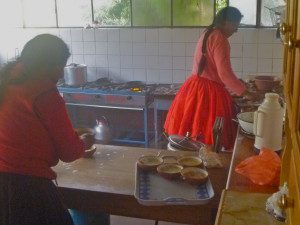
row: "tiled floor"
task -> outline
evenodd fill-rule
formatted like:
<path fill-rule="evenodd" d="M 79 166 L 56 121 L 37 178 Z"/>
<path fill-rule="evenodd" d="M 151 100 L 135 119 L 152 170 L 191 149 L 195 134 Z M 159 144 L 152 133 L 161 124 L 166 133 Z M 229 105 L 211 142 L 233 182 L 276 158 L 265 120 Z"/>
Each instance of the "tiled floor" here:
<path fill-rule="evenodd" d="M 155 225 L 155 221 L 153 220 L 149 220 L 143 219 L 133 218 L 118 216 L 111 215 L 110 218 L 110 225 Z M 159 220 L 158 225 L 187 225 L 185 224 L 181 224 L 172 222 L 168 222 L 160 221 Z"/>

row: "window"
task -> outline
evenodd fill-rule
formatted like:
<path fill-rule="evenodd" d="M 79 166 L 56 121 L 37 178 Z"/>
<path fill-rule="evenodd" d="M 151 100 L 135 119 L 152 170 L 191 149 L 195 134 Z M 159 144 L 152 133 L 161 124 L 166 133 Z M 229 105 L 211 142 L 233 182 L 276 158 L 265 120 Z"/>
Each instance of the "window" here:
<path fill-rule="evenodd" d="M 22 1 L 23 5 L 24 27 L 52 27 L 56 26 L 55 4 L 53 0 L 24 0 Z"/>
<path fill-rule="evenodd" d="M 176 26 L 207 26 L 211 24 L 213 20 L 214 14 L 214 2 L 210 0 L 190 0 L 186 1 L 182 0 L 173 0 L 173 25 Z"/>
<path fill-rule="evenodd" d="M 56 0 L 57 4 L 58 27 L 83 27 L 87 25 L 85 24 L 91 24 L 92 20 L 91 3 L 90 1 L 84 0 Z"/>
<path fill-rule="evenodd" d="M 18 0 L 9 0 L 11 1 L 4 0 L 0 0 L 0 27 L 6 27 L 4 28 L 15 27 L 21 27 L 23 26 L 22 17 L 22 9 L 21 2 Z"/>
<path fill-rule="evenodd" d="M 229 3 L 229 5 L 237 8 L 240 10 L 243 16 L 241 23 L 242 26 L 245 25 L 255 26 L 257 21 L 256 20 L 257 1 L 258 0 L 249 0 L 243 1 L 243 4 L 241 4 L 241 0 L 230 0 Z"/>
<path fill-rule="evenodd" d="M 131 24 L 131 13 L 130 0 L 94 0 L 93 3 L 93 7 L 94 21 L 97 21 L 98 25 L 101 26 L 130 26 Z"/>
<path fill-rule="evenodd" d="M 184 0 L 0 0 L 0 26 L 21 27 L 83 27 L 87 26 L 112 27 L 198 27 L 210 25 L 213 20 L 214 16 L 219 10 L 227 5 L 234 6 L 240 9 L 244 16 L 241 22 L 241 26 L 260 27 L 271 27 L 275 26 L 282 16 L 284 10 L 285 0 Z"/>
<path fill-rule="evenodd" d="M 171 0 L 142 0 L 144 1 L 138 0 L 132 0 L 132 16 L 133 26 L 171 26 Z"/>

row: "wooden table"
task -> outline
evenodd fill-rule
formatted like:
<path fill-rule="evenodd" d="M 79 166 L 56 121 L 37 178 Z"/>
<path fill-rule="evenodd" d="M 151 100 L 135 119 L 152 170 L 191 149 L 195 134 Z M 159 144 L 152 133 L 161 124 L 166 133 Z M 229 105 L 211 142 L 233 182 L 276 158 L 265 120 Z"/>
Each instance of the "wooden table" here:
<path fill-rule="evenodd" d="M 190 206 L 144 206 L 138 203 L 134 196 L 135 172 L 135 163 L 140 156 L 147 154 L 156 154 L 161 150 L 155 149 L 148 149 L 132 147 L 100 145 L 97 145 L 97 151 L 94 155 L 94 158 L 86 159 L 80 159 L 72 163 L 64 163 L 60 162 L 54 169 L 58 175 L 57 182 L 64 201 L 67 207 L 90 212 L 104 212 L 109 214 L 140 218 L 191 224 L 200 224 L 207 225 L 213 223 L 216 210 L 217 210 L 221 192 L 225 187 L 231 154 L 219 154 L 224 167 L 220 169 L 210 169 L 208 170 L 215 193 L 215 197 L 206 205 Z M 193 153 L 180 151 L 174 152 L 163 150 L 161 155 L 189 155 Z"/>
<path fill-rule="evenodd" d="M 273 193 L 277 191 L 278 191 L 278 186 L 263 186 L 255 184 L 249 179 L 239 174 L 234 171 L 235 167 L 241 162 L 247 158 L 259 154 L 255 152 L 254 147 L 254 139 L 245 136 L 238 132 L 232 157 L 229 173 L 227 182 L 226 187 L 226 189 L 234 191 L 252 192 L 267 193 Z"/>
<path fill-rule="evenodd" d="M 238 132 L 235 144 L 230 167 L 226 188 L 223 192 L 221 198 L 215 225 L 224 225 L 247 224 L 252 225 L 256 224 L 273 225 L 282 225 L 284 224 L 276 220 L 266 212 L 265 207 L 266 200 L 271 196 L 271 194 L 278 191 L 278 186 L 263 186 L 254 184 L 251 180 L 235 172 L 235 167 L 241 162 L 247 158 L 258 154 L 254 150 L 254 139 L 244 136 Z"/>

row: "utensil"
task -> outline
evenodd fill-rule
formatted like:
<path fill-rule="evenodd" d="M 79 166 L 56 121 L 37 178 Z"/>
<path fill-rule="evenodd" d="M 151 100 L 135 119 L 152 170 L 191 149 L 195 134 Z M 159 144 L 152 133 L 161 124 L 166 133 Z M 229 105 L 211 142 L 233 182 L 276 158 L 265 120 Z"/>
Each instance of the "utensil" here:
<path fill-rule="evenodd" d="M 65 84 L 72 86 L 79 86 L 86 83 L 87 81 L 87 66 L 83 64 L 79 64 L 73 63 L 64 68 L 64 76 Z"/>

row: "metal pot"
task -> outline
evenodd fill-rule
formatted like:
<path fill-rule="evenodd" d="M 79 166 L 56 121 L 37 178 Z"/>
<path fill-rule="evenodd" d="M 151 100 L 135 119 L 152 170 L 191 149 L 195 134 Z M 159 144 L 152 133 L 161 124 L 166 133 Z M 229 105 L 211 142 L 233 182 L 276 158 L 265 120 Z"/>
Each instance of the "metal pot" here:
<path fill-rule="evenodd" d="M 187 133 L 186 136 L 176 135 L 170 135 L 168 138 L 169 142 L 168 147 L 170 150 L 177 150 L 194 151 L 199 151 L 204 145 L 203 143 L 196 141 L 192 140 L 189 133 Z"/>
<path fill-rule="evenodd" d="M 64 76 L 65 84 L 67 85 L 74 86 L 78 86 L 86 83 L 87 81 L 87 66 L 83 64 L 78 64 L 72 63 L 64 68 Z"/>
<path fill-rule="evenodd" d="M 112 137 L 112 132 L 109 126 L 108 120 L 103 116 L 100 117 L 102 118 L 97 119 L 96 122 L 97 123 L 95 127 L 94 128 L 95 135 L 95 139 L 99 141 L 99 142 L 103 144 L 107 144 L 111 141 Z"/>

